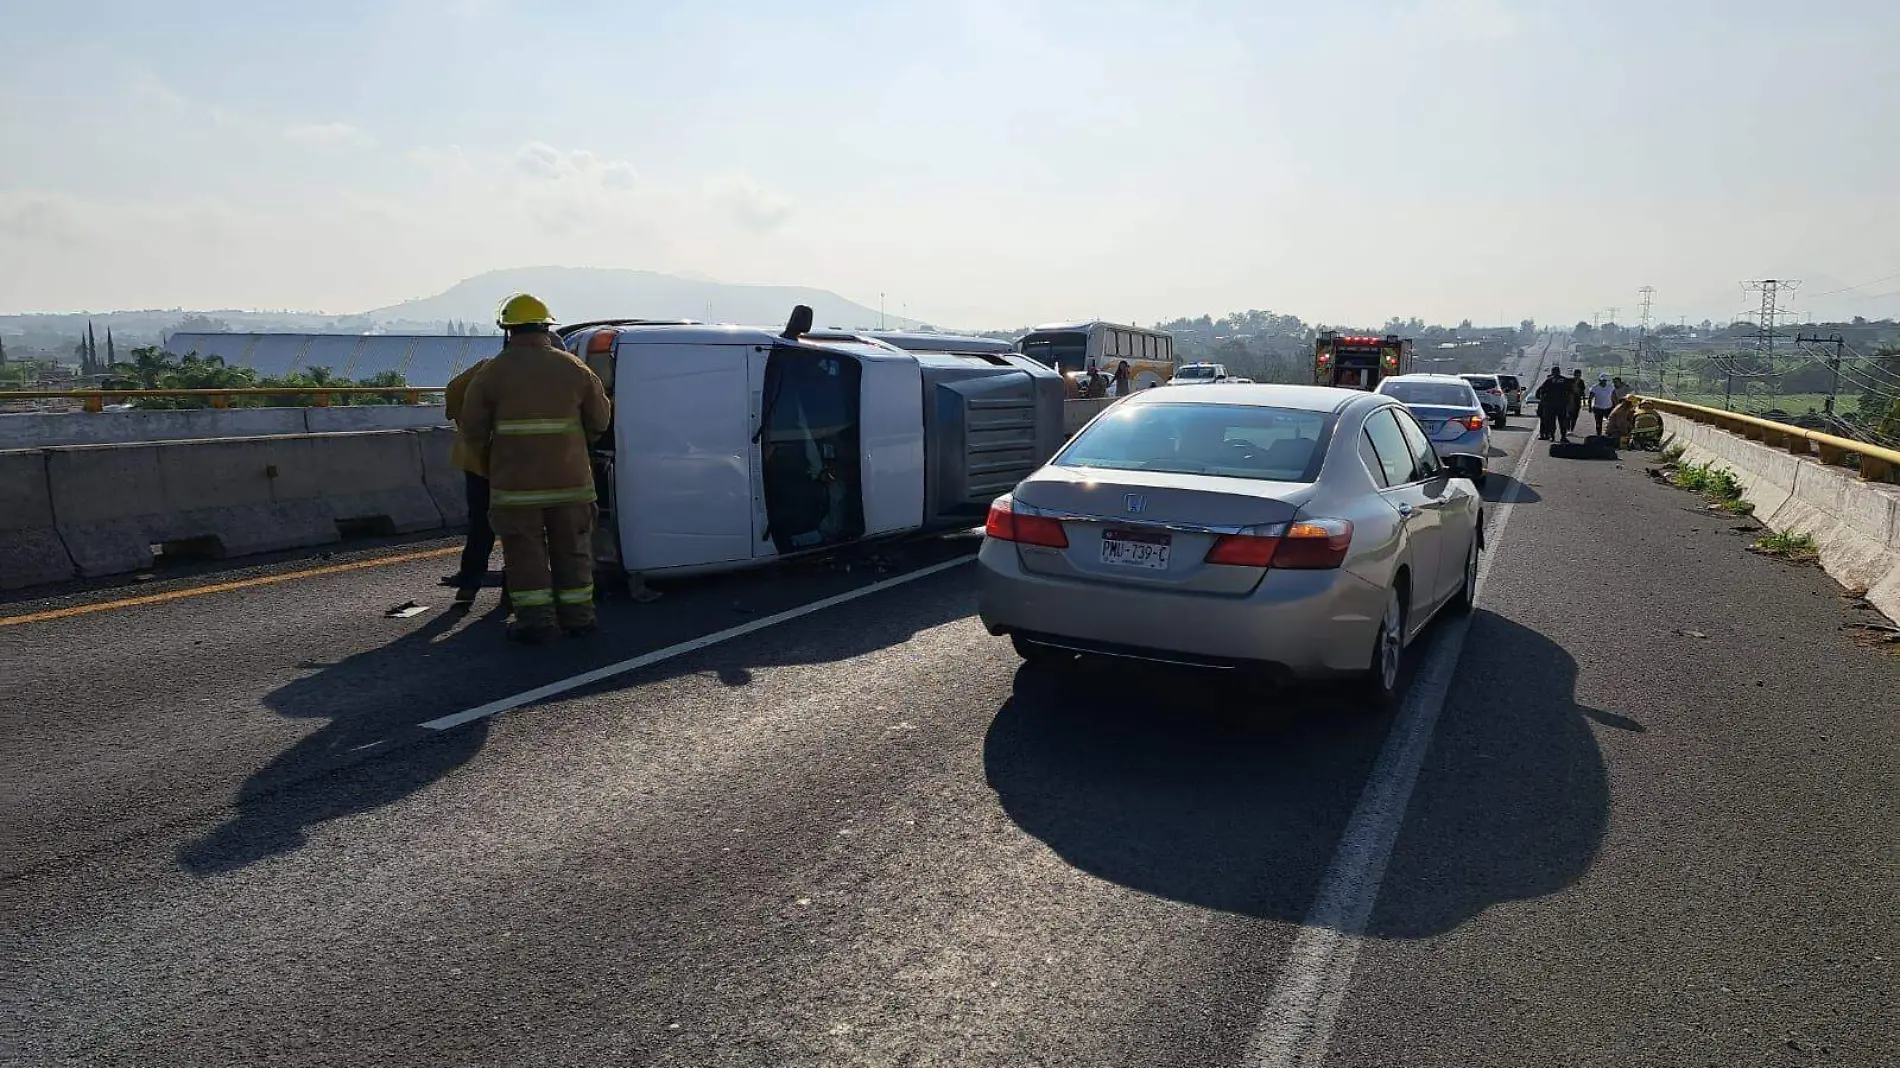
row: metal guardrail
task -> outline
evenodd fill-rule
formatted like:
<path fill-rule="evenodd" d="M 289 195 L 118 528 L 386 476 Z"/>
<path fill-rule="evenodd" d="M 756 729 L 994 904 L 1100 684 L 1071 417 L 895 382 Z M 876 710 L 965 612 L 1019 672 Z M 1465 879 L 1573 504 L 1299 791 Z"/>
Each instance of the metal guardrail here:
<path fill-rule="evenodd" d="M 1661 398 L 1639 396 L 1644 405 L 1717 427 L 1769 446 L 1783 448 L 1794 455 L 1815 458 L 1826 464 L 1838 466 L 1857 466 L 1861 478 L 1868 481 L 1891 482 L 1900 470 L 1900 451 L 1871 443 L 1838 436 L 1744 414 Z"/>
<path fill-rule="evenodd" d="M 445 387 L 385 387 L 363 386 L 313 387 L 281 387 L 260 386 L 217 389 L 108 389 L 0 391 L 0 403 L 16 400 L 80 400 L 86 412 L 102 412 L 106 401 L 158 397 L 188 397 L 206 399 L 215 410 L 229 408 L 233 397 L 258 396 L 314 398 L 308 406 L 328 407 L 333 397 L 360 395 L 402 397 L 403 405 L 420 405 L 424 395 L 444 393 Z"/>

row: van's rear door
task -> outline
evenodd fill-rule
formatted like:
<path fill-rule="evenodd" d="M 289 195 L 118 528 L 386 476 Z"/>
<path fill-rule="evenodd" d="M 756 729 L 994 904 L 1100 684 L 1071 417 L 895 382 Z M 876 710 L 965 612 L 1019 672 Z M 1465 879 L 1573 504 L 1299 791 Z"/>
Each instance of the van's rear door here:
<path fill-rule="evenodd" d="M 643 343 L 638 332 L 622 335 L 616 348 L 616 508 L 624 565 L 628 571 L 645 572 L 751 562 L 755 542 L 749 418 L 752 345 L 658 341 Z"/>

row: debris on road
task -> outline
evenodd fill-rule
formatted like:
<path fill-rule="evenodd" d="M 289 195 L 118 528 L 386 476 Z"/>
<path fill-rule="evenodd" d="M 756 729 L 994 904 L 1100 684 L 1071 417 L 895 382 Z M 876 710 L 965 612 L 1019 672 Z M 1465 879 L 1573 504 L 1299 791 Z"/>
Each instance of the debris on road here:
<path fill-rule="evenodd" d="M 1707 639 L 1709 635 L 1698 630 L 1679 628 L 1674 631 L 1679 636 L 1701 639 Z"/>
<path fill-rule="evenodd" d="M 1894 626 L 1889 624 L 1859 621 L 1852 621 L 1841 624 L 1842 628 L 1859 632 L 1855 637 L 1865 644 L 1900 644 L 1900 626 Z"/>
<path fill-rule="evenodd" d="M 385 612 L 385 617 L 394 619 L 409 618 L 427 611 L 427 606 L 414 601 L 409 601 L 392 607 Z"/>

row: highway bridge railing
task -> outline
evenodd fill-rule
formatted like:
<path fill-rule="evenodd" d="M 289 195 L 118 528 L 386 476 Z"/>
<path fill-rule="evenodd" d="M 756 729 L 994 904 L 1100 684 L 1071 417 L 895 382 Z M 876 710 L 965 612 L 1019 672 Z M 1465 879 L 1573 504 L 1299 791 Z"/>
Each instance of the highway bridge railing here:
<path fill-rule="evenodd" d="M 1900 469 L 1900 451 L 1872 443 L 1834 435 L 1745 414 L 1662 398 L 1643 396 L 1638 400 L 1654 409 L 1722 429 L 1770 447 L 1784 449 L 1793 455 L 1808 457 L 1830 466 L 1857 467 L 1861 479 L 1874 482 L 1893 482 Z"/>
<path fill-rule="evenodd" d="M 442 395 L 445 387 L 414 387 L 340 386 L 330 387 L 256 386 L 247 387 L 199 389 L 105 389 L 0 391 L 0 406 L 12 401 L 53 400 L 77 400 L 86 412 L 103 412 L 107 403 L 137 400 L 143 398 L 181 398 L 202 400 L 215 409 L 229 408 L 234 397 L 299 398 L 307 406 L 326 407 L 339 397 L 371 396 L 388 398 L 391 404 L 422 405 L 425 397 Z"/>

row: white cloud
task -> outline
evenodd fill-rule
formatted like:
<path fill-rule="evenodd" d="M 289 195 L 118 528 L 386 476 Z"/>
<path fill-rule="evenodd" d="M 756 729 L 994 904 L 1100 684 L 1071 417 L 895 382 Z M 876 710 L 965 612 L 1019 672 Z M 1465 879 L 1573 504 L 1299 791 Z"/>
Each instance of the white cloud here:
<path fill-rule="evenodd" d="M 709 185 L 710 198 L 745 228 L 756 231 L 771 231 L 781 226 L 792 213 L 793 207 L 790 200 L 744 176 L 733 175 L 717 179 Z"/>
<path fill-rule="evenodd" d="M 353 124 L 342 122 L 308 123 L 289 126 L 282 131 L 282 136 L 290 142 L 315 146 L 348 148 L 362 150 L 375 147 L 376 139 Z"/>
<path fill-rule="evenodd" d="M 639 185 L 639 174 L 629 162 L 617 160 L 603 160 L 590 151 L 582 149 L 564 151 L 540 142 L 528 142 L 519 147 L 515 156 L 515 169 L 531 177 L 553 181 L 572 181 L 596 185 L 609 189 L 631 189 Z"/>

